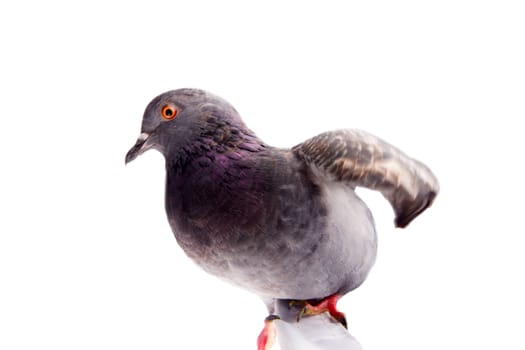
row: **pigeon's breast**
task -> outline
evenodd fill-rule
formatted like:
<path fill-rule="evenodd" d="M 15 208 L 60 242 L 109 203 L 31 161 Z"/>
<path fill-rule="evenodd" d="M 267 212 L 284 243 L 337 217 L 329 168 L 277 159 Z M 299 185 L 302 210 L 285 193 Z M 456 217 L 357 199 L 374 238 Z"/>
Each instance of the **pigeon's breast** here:
<path fill-rule="evenodd" d="M 189 257 L 209 273 L 261 295 L 277 298 L 302 299 L 317 298 L 352 289 L 362 283 L 375 258 L 376 241 L 373 220 L 367 208 L 351 189 L 338 184 L 327 184 L 317 181 L 309 170 L 284 152 L 265 157 L 247 167 L 225 170 L 217 178 L 216 171 L 201 172 L 175 185 L 168 176 L 166 207 L 172 228 L 179 243 Z"/>
<path fill-rule="evenodd" d="M 369 210 L 352 189 L 334 183 L 321 186 L 314 191 L 305 190 L 304 184 L 300 185 L 290 184 L 280 187 L 279 204 L 274 204 L 278 211 L 270 214 L 261 225 L 257 233 L 251 232 L 248 240 L 239 242 L 227 249 L 223 250 L 227 269 L 221 271 L 221 277 L 242 287 L 264 296 L 283 299 L 310 299 L 321 298 L 336 293 L 345 293 L 358 287 L 366 278 L 375 261 L 377 246 L 376 233 L 372 216 Z"/>

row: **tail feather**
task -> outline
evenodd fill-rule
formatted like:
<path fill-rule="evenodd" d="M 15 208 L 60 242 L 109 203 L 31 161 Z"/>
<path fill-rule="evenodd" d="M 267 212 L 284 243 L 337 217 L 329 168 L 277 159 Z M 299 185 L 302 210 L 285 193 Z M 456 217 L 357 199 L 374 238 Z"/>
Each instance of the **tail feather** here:
<path fill-rule="evenodd" d="M 314 316 L 303 317 L 298 323 L 296 319 L 283 319 L 274 321 L 277 329 L 277 337 L 281 350 L 362 350 L 360 343 L 337 321 L 331 317 L 328 313 L 325 313 Z M 276 302 L 276 314 L 286 314 L 288 310 L 283 310 L 283 304 Z"/>

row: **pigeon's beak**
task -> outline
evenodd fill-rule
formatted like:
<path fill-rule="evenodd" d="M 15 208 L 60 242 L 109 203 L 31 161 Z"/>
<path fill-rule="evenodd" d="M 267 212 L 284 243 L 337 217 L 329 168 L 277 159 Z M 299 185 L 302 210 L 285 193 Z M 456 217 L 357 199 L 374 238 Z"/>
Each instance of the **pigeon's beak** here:
<path fill-rule="evenodd" d="M 150 134 L 144 132 L 139 135 L 139 136 L 135 144 L 127 153 L 125 159 L 125 164 L 127 164 L 132 161 L 149 148 L 147 141 L 150 136 Z"/>

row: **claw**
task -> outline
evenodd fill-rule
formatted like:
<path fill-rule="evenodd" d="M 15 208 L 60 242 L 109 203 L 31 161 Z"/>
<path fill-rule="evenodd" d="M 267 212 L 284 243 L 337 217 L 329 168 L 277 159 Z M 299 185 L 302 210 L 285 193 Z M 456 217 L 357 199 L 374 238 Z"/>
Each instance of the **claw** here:
<path fill-rule="evenodd" d="M 297 319 L 298 323 L 303 316 L 311 316 L 320 314 L 324 312 L 329 312 L 331 316 L 343 325 L 347 330 L 347 323 L 345 315 L 341 312 L 337 310 L 337 302 L 341 296 L 337 294 L 335 294 L 324 299 L 319 303 L 315 305 L 310 304 L 309 302 L 303 301 L 292 301 L 288 304 L 293 304 L 293 306 L 300 304 L 304 305 L 300 312 L 298 314 Z"/>
<path fill-rule="evenodd" d="M 303 300 L 290 300 L 288 304 L 288 309 L 292 309 L 294 307 L 300 305 L 303 309 L 307 304 L 307 302 Z"/>

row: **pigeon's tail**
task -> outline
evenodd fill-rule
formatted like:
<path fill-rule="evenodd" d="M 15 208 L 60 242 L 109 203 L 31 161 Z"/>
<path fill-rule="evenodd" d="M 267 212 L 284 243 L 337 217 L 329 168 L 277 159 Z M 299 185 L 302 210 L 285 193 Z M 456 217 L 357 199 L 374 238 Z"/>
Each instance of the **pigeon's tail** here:
<path fill-rule="evenodd" d="M 291 317 L 290 309 L 283 303 L 278 301 L 276 304 L 276 314 L 282 318 L 275 321 L 277 332 L 277 337 L 281 350 L 326 350 L 330 349 L 353 350 L 363 350 L 358 341 L 337 321 L 331 317 L 328 313 L 323 313 L 318 315 L 302 317 L 298 323 L 295 317 Z"/>

